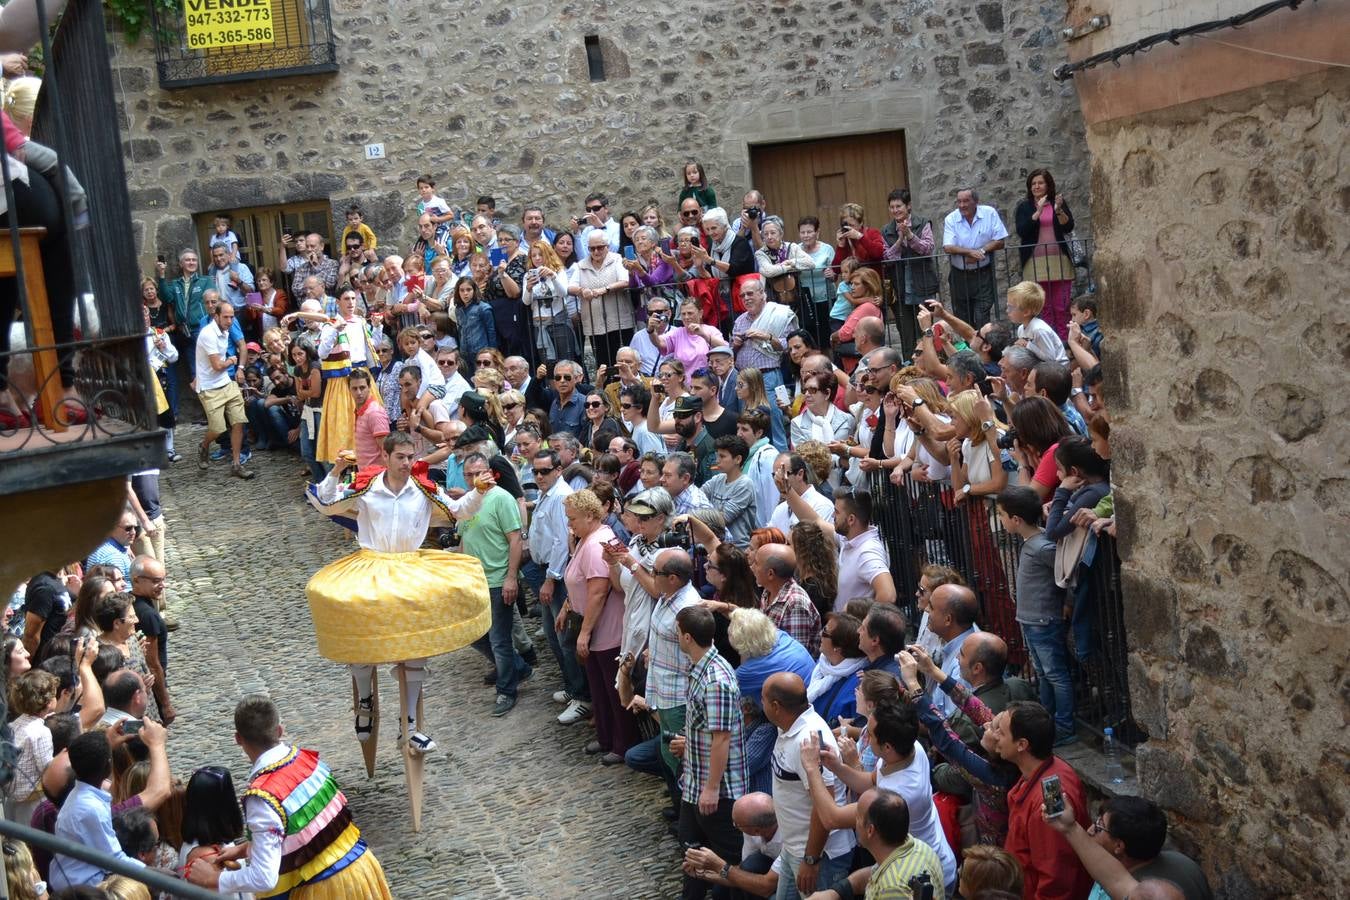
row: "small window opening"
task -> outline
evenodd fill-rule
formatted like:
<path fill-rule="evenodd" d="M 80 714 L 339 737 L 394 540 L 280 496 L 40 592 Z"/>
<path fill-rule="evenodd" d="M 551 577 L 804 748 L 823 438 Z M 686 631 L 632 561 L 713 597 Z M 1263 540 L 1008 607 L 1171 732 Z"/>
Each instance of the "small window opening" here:
<path fill-rule="evenodd" d="M 587 35 L 584 39 L 590 82 L 598 82 L 606 80 L 603 58 L 598 35 Z"/>

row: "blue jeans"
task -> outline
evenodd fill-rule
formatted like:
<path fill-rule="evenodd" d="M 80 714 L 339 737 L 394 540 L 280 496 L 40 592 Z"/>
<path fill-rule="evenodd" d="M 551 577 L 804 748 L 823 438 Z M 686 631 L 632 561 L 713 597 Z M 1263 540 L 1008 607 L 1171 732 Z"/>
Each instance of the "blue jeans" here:
<path fill-rule="evenodd" d="M 559 667 L 564 689 L 575 699 L 589 702 L 590 696 L 584 672 L 575 654 L 575 639 L 568 641 L 567 636 L 558 634 L 555 627 L 555 620 L 567 597 L 566 585 L 559 579 L 556 583 L 552 601 L 541 612 L 546 639 Z M 546 577 L 546 570 L 532 559 L 521 567 L 520 578 L 538 592 Z"/>
<path fill-rule="evenodd" d="M 677 779 L 666 765 L 663 759 L 664 737 L 659 735 L 631 747 L 625 755 L 625 764 L 633 770 L 660 777 L 665 781 L 673 804 L 678 809 L 681 795 Z"/>
<path fill-rule="evenodd" d="M 837 859 L 823 858 L 819 866 L 816 887 L 817 891 L 828 889 L 834 882 L 848 874 L 852 856 L 852 851 L 840 855 Z M 779 876 L 776 900 L 798 900 L 801 896 L 796 886 L 797 870 L 800 860 L 784 848 L 783 852 L 784 872 Z"/>
<path fill-rule="evenodd" d="M 306 428 L 302 420 L 300 431 L 300 453 L 304 462 L 308 465 L 313 483 L 318 483 L 326 477 L 328 467 L 316 460 L 317 437 L 311 438 L 308 434 Z M 321 415 L 317 411 L 313 417 L 314 427 L 316 437 L 321 423 Z"/>
<path fill-rule="evenodd" d="M 522 657 L 515 650 L 512 638 L 514 606 L 504 604 L 502 600 L 502 587 L 489 588 L 492 624 L 488 633 L 474 642 L 473 646 L 491 662 L 495 663 L 497 670 L 496 693 L 514 699 L 517 693 L 517 683 L 531 674 L 531 670 Z"/>
<path fill-rule="evenodd" d="M 1073 593 L 1073 608 L 1071 620 L 1071 627 L 1074 639 L 1074 652 L 1079 663 L 1088 663 L 1095 655 L 1096 605 L 1094 589 L 1095 574 L 1091 565 L 1080 564 L 1078 570 L 1078 580 Z"/>
<path fill-rule="evenodd" d="M 774 394 L 775 388 L 784 384 L 781 370 L 775 368 L 762 372 L 765 391 L 769 401 L 770 417 L 770 439 L 772 444 L 780 453 L 787 452 L 788 447 L 786 426 L 784 414 L 778 406 Z"/>
<path fill-rule="evenodd" d="M 1065 624 L 1061 621 L 1047 624 L 1023 624 L 1022 628 L 1027 649 L 1038 678 L 1041 704 L 1054 716 L 1057 734 L 1062 735 L 1074 732 L 1074 693 L 1069 667 Z"/>

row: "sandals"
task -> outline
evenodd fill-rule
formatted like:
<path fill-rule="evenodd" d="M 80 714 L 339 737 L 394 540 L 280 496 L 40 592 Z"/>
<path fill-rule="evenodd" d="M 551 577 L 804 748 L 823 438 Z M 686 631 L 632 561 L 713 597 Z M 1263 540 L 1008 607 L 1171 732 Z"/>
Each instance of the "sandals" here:
<path fill-rule="evenodd" d="M 355 731 L 358 741 L 364 743 L 370 739 L 373 729 L 373 708 L 371 698 L 361 698 L 358 703 L 355 721 Z M 362 719 L 366 720 L 363 727 Z"/>

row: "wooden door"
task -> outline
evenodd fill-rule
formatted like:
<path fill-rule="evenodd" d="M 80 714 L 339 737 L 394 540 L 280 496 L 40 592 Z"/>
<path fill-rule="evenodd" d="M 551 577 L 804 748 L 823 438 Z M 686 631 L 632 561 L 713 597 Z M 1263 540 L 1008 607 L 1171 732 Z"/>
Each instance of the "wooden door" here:
<path fill-rule="evenodd" d="M 325 237 L 327 255 L 336 258 L 336 246 L 333 239 L 331 205 L 325 201 L 314 201 L 299 204 L 248 208 L 226 211 L 232 217 L 232 229 L 238 237 L 243 260 L 255 273 L 259 267 L 275 268 L 278 261 L 278 247 L 283 233 L 295 233 L 301 231 L 317 231 Z M 209 265 L 210 257 L 205 252 L 212 234 L 215 213 L 205 213 L 195 217 L 200 244 L 203 249 L 203 267 Z"/>
<path fill-rule="evenodd" d="M 768 211 L 783 217 L 790 238 L 795 238 L 797 220 L 811 214 L 820 219 L 822 239 L 829 242 L 837 228 L 840 206 L 847 202 L 860 203 L 865 209 L 865 225 L 880 228 L 888 219 L 886 197 L 892 189 L 908 186 L 904 134 L 902 130 L 805 141 L 755 146 L 750 148 L 752 184 L 765 195 Z M 737 207 L 727 209 L 730 216 L 740 212 Z"/>

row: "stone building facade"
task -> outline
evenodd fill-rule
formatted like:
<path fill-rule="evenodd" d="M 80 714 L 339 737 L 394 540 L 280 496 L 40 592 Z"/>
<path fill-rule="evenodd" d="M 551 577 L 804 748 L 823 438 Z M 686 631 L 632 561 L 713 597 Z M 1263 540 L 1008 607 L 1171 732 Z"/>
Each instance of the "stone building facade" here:
<path fill-rule="evenodd" d="M 1092 199 L 1099 297 L 1110 348 L 1107 395 L 1112 414 L 1113 468 L 1131 655 L 1130 680 L 1136 716 L 1151 735 L 1136 759 L 1142 790 L 1168 807 L 1183 844 L 1197 852 L 1221 896 L 1240 898 L 1348 895 L 1350 752 L 1344 735 L 1350 710 L 1350 557 L 1346 552 L 1350 443 L 1338 423 L 1346 416 L 1350 185 L 1346 143 L 1350 74 L 1314 62 L 1341 58 L 1350 38 L 1346 3 L 1288 9 L 1210 40 L 1188 40 L 1076 76 L 1092 155 Z M 1160 31 L 1249 10 L 1252 3 L 1177 4 L 1160 0 L 1070 3 L 1070 23 L 1109 13 L 1112 25 L 1071 54 L 1079 59 Z"/>
<path fill-rule="evenodd" d="M 1009 219 L 1028 170 L 1045 164 L 1086 214 L 1087 168 L 1082 125 L 1071 87 L 1056 84 L 1047 73 L 1065 57 L 1058 37 L 1062 8 L 1032 0 L 1001 0 L 952 5 L 931 0 L 822 5 L 793 2 L 717 3 L 699 0 L 676 7 L 590 0 L 519 4 L 331 0 L 339 70 L 334 74 L 210 85 L 170 91 L 159 87 L 150 40 L 129 47 L 117 39 L 114 62 L 138 246 L 145 263 L 195 241 L 190 216 L 219 209 L 314 200 L 330 200 L 336 221 L 349 202 L 360 202 L 377 233 L 399 248 L 412 241 L 416 175 L 431 172 L 446 199 L 471 206 L 477 194 L 493 194 L 505 221 L 517 221 L 523 204 L 541 201 L 552 224 L 579 210 L 584 194 L 599 189 L 613 198 L 614 212 L 656 197 L 672 219 L 682 163 L 703 160 L 722 201 L 735 209 L 752 181 L 748 146 L 903 128 L 909 169 L 905 176 L 921 209 L 940 220 L 958 184 L 975 184 Z M 590 81 L 584 37 L 597 36 L 607 80 Z M 365 160 L 363 147 L 382 141 L 386 158 Z"/>

